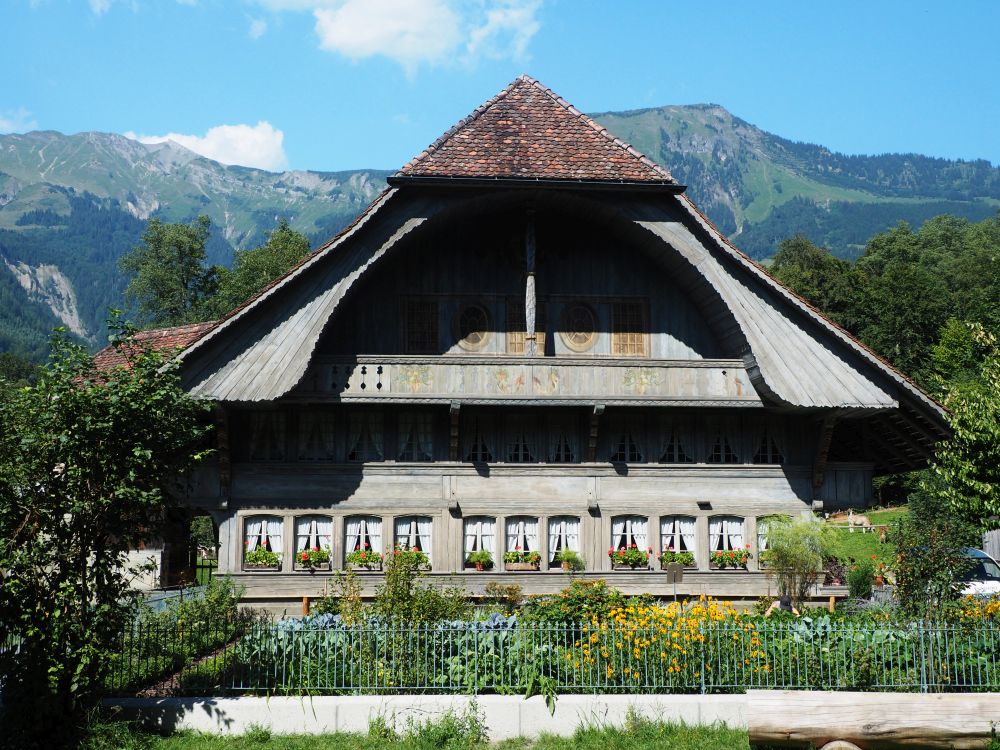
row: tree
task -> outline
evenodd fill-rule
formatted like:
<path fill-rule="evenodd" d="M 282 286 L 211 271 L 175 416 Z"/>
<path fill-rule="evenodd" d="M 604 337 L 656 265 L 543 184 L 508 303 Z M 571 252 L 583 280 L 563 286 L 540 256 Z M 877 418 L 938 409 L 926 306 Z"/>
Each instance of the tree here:
<path fill-rule="evenodd" d="M 767 535 L 768 547 L 762 556 L 768 567 L 776 575 L 780 593 L 791 596 L 795 604 L 800 605 L 807 598 L 810 588 L 822 570 L 825 558 L 829 556 L 833 547 L 832 529 L 812 516 L 793 519 L 775 518 L 769 523 Z"/>
<path fill-rule="evenodd" d="M 266 287 L 270 282 L 279 277 L 309 254 L 310 248 L 308 238 L 290 228 L 286 220 L 281 218 L 277 226 L 270 234 L 265 244 L 251 250 L 236 251 L 232 269 L 219 269 L 218 291 L 210 304 L 214 317 L 221 317 Z"/>
<path fill-rule="evenodd" d="M 120 268 L 133 276 L 126 290 L 126 299 L 137 306 L 138 312 L 144 322 L 157 326 L 168 326 L 201 321 L 211 316 L 205 304 L 215 292 L 217 284 L 217 269 L 206 267 L 206 246 L 210 230 L 210 219 L 203 215 L 190 224 L 169 224 L 151 218 L 142 237 L 142 243 L 120 259 Z"/>
<path fill-rule="evenodd" d="M 830 254 L 827 250 L 818 247 L 800 234 L 781 243 L 770 270 L 777 279 L 820 309 L 841 325 L 851 326 L 855 306 L 856 282 L 851 264 Z"/>
<path fill-rule="evenodd" d="M 985 350 L 977 380 L 955 384 L 944 402 L 950 413 L 949 421 L 954 435 L 940 446 L 931 469 L 938 481 L 934 486 L 954 513 L 981 531 L 1000 527 L 1000 418 L 1000 350 L 996 337 L 977 324 L 972 324 L 969 330 L 975 342 Z"/>
<path fill-rule="evenodd" d="M 216 540 L 215 529 L 211 517 L 204 515 L 196 515 L 191 520 L 189 530 L 189 535 L 190 543 L 204 553 L 210 553 L 214 557 L 217 550 L 218 544 Z"/>
<path fill-rule="evenodd" d="M 80 726 L 85 712 L 99 699 L 104 671 L 133 610 L 126 553 L 154 535 L 166 507 L 182 492 L 181 477 L 203 455 L 197 450 L 207 430 L 206 407 L 183 393 L 174 367 L 119 330 L 112 340 L 125 354 L 129 365 L 98 373 L 88 352 L 60 336 L 53 339 L 53 356 L 35 384 L 14 392 L 0 403 L 0 641 L 16 636 L 21 640 L 20 651 L 0 651 L 0 674 L 4 674 L 2 705 L 5 740 L 19 747 L 61 747 Z"/>

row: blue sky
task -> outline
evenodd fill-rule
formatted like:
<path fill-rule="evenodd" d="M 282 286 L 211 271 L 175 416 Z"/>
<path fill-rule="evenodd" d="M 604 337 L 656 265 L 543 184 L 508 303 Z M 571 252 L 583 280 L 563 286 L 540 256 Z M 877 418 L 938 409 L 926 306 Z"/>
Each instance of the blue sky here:
<path fill-rule="evenodd" d="M 985 158 L 1000 165 L 1000 2 L 849 1 L 601 2 L 586 0 L 0 0 L 0 133 L 49 128 L 67 133 L 98 130 L 161 138 L 166 135 L 221 161 L 267 167 L 329 170 L 398 167 L 521 72 L 535 76 L 584 111 L 593 112 L 712 101 L 768 131 L 849 153 L 908 151 L 953 158 Z"/>

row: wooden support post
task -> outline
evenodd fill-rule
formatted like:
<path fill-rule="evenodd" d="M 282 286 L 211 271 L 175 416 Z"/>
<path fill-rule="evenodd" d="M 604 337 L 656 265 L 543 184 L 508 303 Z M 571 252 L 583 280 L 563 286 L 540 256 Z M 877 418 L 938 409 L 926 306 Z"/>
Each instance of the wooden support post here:
<path fill-rule="evenodd" d="M 459 427 L 460 405 L 458 402 L 452 402 L 449 409 L 450 427 L 449 461 L 459 461 Z"/>
<path fill-rule="evenodd" d="M 821 429 L 817 451 L 817 455 L 814 464 L 812 481 L 813 487 L 813 496 L 816 500 L 816 494 L 822 486 L 834 429 L 839 416 L 835 411 L 824 418 Z"/>
<path fill-rule="evenodd" d="M 588 461 L 592 463 L 596 461 L 599 426 L 600 419 L 604 412 L 605 408 L 604 404 L 595 404 L 591 415 L 588 445 Z"/>
<path fill-rule="evenodd" d="M 533 357 L 537 355 L 536 338 L 536 304 L 535 281 L 535 257 L 536 253 L 535 240 L 535 219 L 533 207 L 529 207 L 528 211 L 525 238 L 526 279 L 525 300 L 525 316 L 526 328 L 524 354 L 528 357 Z"/>
<path fill-rule="evenodd" d="M 310 607 L 310 598 L 307 596 L 303 596 L 302 601 L 302 616 L 308 616 Z"/>
<path fill-rule="evenodd" d="M 222 405 L 216 405 L 213 410 L 213 415 L 216 431 L 217 455 L 219 471 L 220 507 L 227 509 L 231 491 L 231 466 L 230 435 L 228 413 Z"/>
<path fill-rule="evenodd" d="M 828 609 L 831 614 L 835 613 L 836 597 L 830 594 L 828 604 Z"/>

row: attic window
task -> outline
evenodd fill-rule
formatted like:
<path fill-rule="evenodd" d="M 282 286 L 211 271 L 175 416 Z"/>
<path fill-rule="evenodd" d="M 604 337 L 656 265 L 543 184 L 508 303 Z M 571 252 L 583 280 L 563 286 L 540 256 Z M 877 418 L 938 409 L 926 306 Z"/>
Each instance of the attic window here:
<path fill-rule="evenodd" d="M 595 314 L 590 307 L 582 303 L 573 303 L 564 308 L 561 324 L 560 337 L 567 348 L 574 352 L 581 353 L 590 350 L 595 343 L 597 323 Z"/>
<path fill-rule="evenodd" d="M 611 305 L 612 343 L 612 355 L 626 357 L 643 357 L 647 355 L 647 337 L 644 305 L 639 302 L 618 302 Z"/>
<path fill-rule="evenodd" d="M 490 316 L 485 308 L 477 304 L 470 304 L 462 308 L 456 318 L 455 324 L 459 346 L 470 351 L 481 351 L 489 340 L 490 322 Z"/>
<path fill-rule="evenodd" d="M 676 432 L 671 432 L 664 446 L 662 455 L 659 460 L 660 463 L 689 463 L 693 461 L 687 454 L 684 449 L 680 439 Z"/>
<path fill-rule="evenodd" d="M 783 463 L 783 456 L 774 439 L 770 434 L 765 433 L 757 450 L 753 457 L 753 463 L 758 464 L 779 464 Z"/>
<path fill-rule="evenodd" d="M 740 462 L 739 458 L 732 449 L 728 440 L 725 436 L 718 436 L 716 440 L 706 462 L 718 464 L 731 464 Z"/>
<path fill-rule="evenodd" d="M 439 351 L 438 327 L 438 304 L 436 300 L 428 299 L 408 299 L 405 305 L 405 334 L 404 349 L 407 354 L 433 354 Z"/>
<path fill-rule="evenodd" d="M 610 460 L 617 463 L 622 462 L 635 463 L 644 461 L 638 442 L 634 438 L 631 431 L 627 430 L 620 433 L 615 445 L 615 449 L 611 456 Z"/>

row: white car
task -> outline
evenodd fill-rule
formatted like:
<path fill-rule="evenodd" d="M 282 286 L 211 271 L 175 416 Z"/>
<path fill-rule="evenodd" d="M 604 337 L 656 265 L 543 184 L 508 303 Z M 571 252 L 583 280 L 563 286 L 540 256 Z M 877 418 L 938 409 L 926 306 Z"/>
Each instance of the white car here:
<path fill-rule="evenodd" d="M 963 577 L 963 581 L 967 583 L 961 591 L 962 595 L 987 596 L 1000 595 L 1000 565 L 991 557 L 983 551 L 967 547 L 965 551 L 967 557 L 973 559 L 973 564 Z"/>

